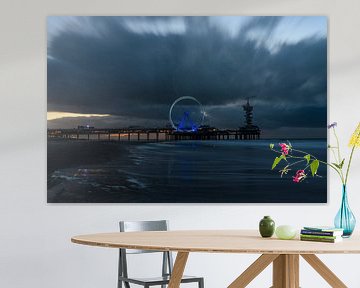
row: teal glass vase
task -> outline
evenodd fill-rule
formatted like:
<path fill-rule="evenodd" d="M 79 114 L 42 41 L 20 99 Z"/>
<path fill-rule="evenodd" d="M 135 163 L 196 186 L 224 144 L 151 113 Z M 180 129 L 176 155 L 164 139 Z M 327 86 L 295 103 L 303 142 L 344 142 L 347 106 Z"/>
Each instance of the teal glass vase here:
<path fill-rule="evenodd" d="M 356 224 L 356 220 L 354 215 L 351 210 L 348 203 L 347 190 L 347 189 L 346 185 L 343 185 L 342 192 L 342 199 L 341 206 L 335 218 L 334 223 L 335 227 L 337 228 L 341 228 L 344 230 L 343 233 L 343 238 L 347 238 L 351 236 L 354 230 Z"/>

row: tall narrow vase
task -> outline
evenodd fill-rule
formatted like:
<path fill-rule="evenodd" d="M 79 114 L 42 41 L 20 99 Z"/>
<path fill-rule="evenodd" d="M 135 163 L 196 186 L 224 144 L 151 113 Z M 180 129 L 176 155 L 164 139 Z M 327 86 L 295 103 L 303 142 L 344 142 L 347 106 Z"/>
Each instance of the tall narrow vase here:
<path fill-rule="evenodd" d="M 346 185 L 343 185 L 342 194 L 342 199 L 341 206 L 335 218 L 334 223 L 336 228 L 340 228 L 344 229 L 343 233 L 343 237 L 349 237 L 351 236 L 353 232 L 355 227 L 356 221 L 355 217 L 350 208 L 348 202 L 347 192 L 347 188 Z"/>

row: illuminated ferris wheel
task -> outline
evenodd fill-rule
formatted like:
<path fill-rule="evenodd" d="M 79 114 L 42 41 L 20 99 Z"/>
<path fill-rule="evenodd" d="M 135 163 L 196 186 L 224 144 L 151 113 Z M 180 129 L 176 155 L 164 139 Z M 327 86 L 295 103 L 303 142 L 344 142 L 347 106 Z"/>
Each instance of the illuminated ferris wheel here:
<path fill-rule="evenodd" d="M 175 100 L 171 106 L 169 112 L 169 120 L 172 126 L 176 131 L 183 132 L 196 132 L 203 123 L 205 115 L 205 113 L 201 103 L 195 98 L 191 96 L 182 96 Z"/>

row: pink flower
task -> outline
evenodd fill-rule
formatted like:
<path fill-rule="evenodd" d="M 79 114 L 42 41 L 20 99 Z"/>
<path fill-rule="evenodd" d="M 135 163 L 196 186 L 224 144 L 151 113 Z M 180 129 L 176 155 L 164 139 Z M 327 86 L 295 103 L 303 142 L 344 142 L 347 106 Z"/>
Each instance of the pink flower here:
<path fill-rule="evenodd" d="M 284 155 L 288 155 L 289 151 L 289 145 L 288 145 L 284 143 L 279 143 L 279 145 L 281 148 L 282 154 Z"/>
<path fill-rule="evenodd" d="M 293 182 L 298 183 L 305 179 L 306 178 L 306 174 L 304 170 L 298 170 L 295 175 L 294 177 L 293 175 Z"/>

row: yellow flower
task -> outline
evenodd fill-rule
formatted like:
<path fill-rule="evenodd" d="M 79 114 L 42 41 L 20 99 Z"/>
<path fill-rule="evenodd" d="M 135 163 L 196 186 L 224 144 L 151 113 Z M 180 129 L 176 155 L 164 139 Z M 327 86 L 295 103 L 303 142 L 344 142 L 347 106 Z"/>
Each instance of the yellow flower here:
<path fill-rule="evenodd" d="M 350 138 L 349 146 L 354 147 L 352 146 L 360 147 L 360 121 L 356 129 L 352 135 L 351 140 Z"/>

